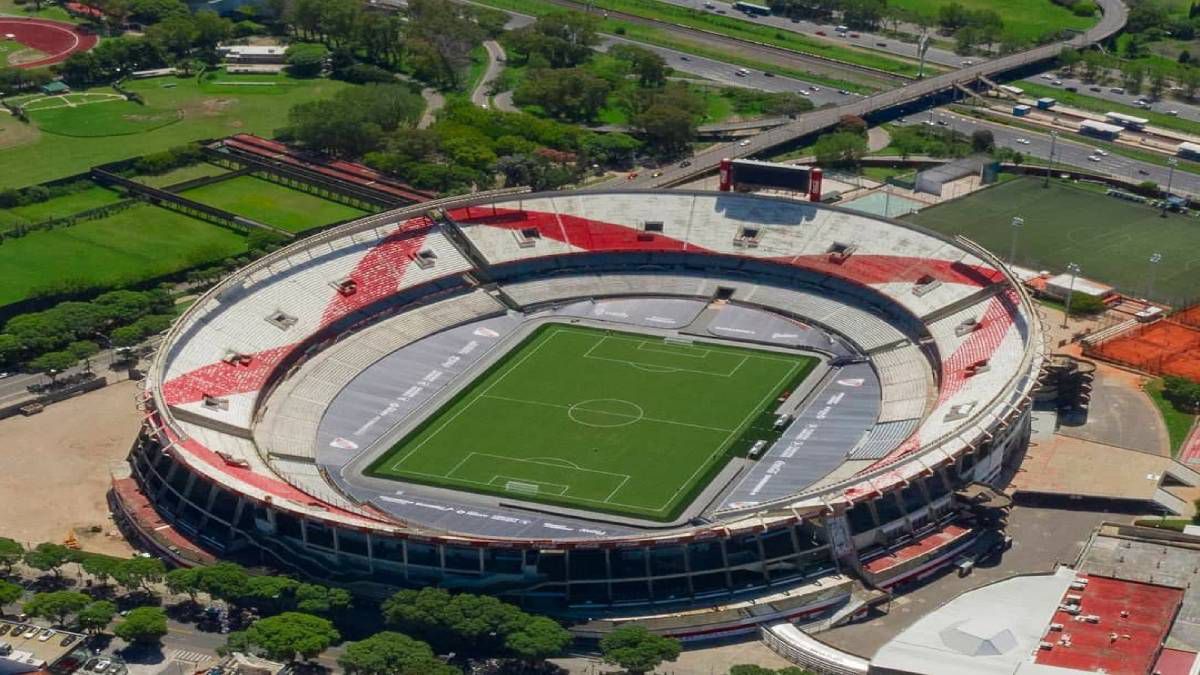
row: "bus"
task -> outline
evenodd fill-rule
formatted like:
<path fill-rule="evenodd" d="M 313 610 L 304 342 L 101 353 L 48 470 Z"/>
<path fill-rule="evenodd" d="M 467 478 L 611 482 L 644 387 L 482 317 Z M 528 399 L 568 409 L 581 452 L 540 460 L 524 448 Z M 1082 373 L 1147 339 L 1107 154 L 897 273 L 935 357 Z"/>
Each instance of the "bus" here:
<path fill-rule="evenodd" d="M 739 1 L 734 4 L 733 8 L 746 14 L 763 16 L 767 16 L 771 14 L 771 10 L 769 7 L 748 2 Z"/>

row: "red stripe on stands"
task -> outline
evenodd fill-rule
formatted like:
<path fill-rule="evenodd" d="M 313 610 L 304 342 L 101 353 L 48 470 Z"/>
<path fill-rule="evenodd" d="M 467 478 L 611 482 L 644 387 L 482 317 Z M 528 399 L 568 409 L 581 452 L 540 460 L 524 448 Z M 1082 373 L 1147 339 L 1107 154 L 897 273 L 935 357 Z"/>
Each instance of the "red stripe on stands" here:
<path fill-rule="evenodd" d="M 626 226 L 569 215 L 489 207 L 465 207 L 449 211 L 450 217 L 457 222 L 483 225 L 512 230 L 536 229 L 542 238 L 553 239 L 589 251 L 679 251 L 686 250 L 708 254 L 710 250 L 658 233 L 649 233 Z"/>
<path fill-rule="evenodd" d="M 179 405 L 203 400 L 205 396 L 219 397 L 259 390 L 275 367 L 295 345 L 287 344 L 250 355 L 250 362 L 245 365 L 220 361 L 196 369 L 167 381 L 162 388 L 163 399 L 170 405 Z"/>
<path fill-rule="evenodd" d="M 806 255 L 790 257 L 775 257 L 771 260 L 847 279 L 861 284 L 872 285 L 888 283 L 914 283 L 925 276 L 946 283 L 974 286 L 987 286 L 1002 280 L 1004 276 L 996 269 L 981 265 L 970 265 L 956 261 L 939 260 L 909 256 L 878 254 L 855 253 L 841 263 L 833 262 L 828 255 Z"/>
<path fill-rule="evenodd" d="M 360 260 L 355 269 L 349 276 L 358 285 L 353 295 L 343 296 L 335 291 L 332 299 L 327 305 L 322 315 L 321 326 L 325 326 L 351 313 L 397 292 L 409 266 L 415 264 L 413 258 L 421 249 L 425 243 L 427 231 L 414 233 L 406 229 L 428 222 L 423 218 L 413 218 L 374 247 Z"/>

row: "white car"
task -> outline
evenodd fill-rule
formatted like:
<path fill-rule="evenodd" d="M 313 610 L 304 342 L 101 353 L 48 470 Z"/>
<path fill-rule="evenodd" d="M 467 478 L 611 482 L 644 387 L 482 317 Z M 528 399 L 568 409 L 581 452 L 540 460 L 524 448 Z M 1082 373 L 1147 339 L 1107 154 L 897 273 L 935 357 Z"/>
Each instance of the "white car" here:
<path fill-rule="evenodd" d="M 973 65 L 973 61 L 969 60 L 965 60 L 960 63 L 964 67 L 969 67 Z"/>
<path fill-rule="evenodd" d="M 1061 80 L 1056 79 L 1051 83 L 1055 86 L 1061 86 L 1063 85 L 1063 81 Z"/>
<path fill-rule="evenodd" d="M 1021 137 L 1023 138 L 1017 138 L 1016 140 L 1017 144 L 1028 145 L 1032 142 L 1029 139 L 1025 138 Z"/>
<path fill-rule="evenodd" d="M 1094 162 L 1098 162 L 1102 161 L 1102 157 L 1095 155 L 1090 155 L 1087 160 Z"/>
<path fill-rule="evenodd" d="M 1177 110 L 1169 110 L 1164 113 L 1170 116 L 1177 116 L 1179 115 L 1179 111 Z"/>
<path fill-rule="evenodd" d="M 38 641 L 45 642 L 55 635 L 56 631 L 52 629 L 45 629 L 38 638 Z"/>
<path fill-rule="evenodd" d="M 109 660 L 105 659 L 100 661 L 93 666 L 93 671 L 99 673 L 105 672 L 113 663 Z"/>
<path fill-rule="evenodd" d="M 1096 148 L 1093 150 L 1094 154 L 1100 156 L 1100 157 L 1104 157 L 1108 156 L 1109 153 L 1102 149 Z"/>
<path fill-rule="evenodd" d="M 24 632 L 23 637 L 29 639 L 34 637 L 38 634 L 40 629 L 36 626 L 31 626 Z"/>
<path fill-rule="evenodd" d="M 810 91 L 815 92 L 819 92 L 820 90 L 819 86 L 814 85 L 810 85 Z"/>
<path fill-rule="evenodd" d="M 1054 75 L 1049 73 L 1045 73 L 1041 75 L 1041 78 L 1047 80 L 1052 80 L 1054 79 Z"/>
<path fill-rule="evenodd" d="M 749 145 L 751 141 L 747 140 L 744 140 L 739 143 L 739 147 L 745 147 Z"/>

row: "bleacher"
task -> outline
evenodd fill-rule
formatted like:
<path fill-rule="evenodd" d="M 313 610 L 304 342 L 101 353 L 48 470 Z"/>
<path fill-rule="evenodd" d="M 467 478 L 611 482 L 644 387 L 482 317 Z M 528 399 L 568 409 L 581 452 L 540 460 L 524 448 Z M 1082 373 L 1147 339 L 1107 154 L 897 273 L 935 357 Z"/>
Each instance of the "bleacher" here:
<path fill-rule="evenodd" d="M 712 297 L 719 282 L 697 276 L 665 274 L 604 273 L 600 274 L 560 275 L 504 283 L 500 289 L 522 307 L 531 307 L 573 299 L 630 295 L 647 295 L 693 297 Z"/>
<path fill-rule="evenodd" d="M 929 363 L 918 347 L 911 345 L 872 354 L 872 361 L 879 375 L 882 392 L 882 403 L 879 422 L 887 422 L 923 417 L 933 389 L 933 383 Z"/>
<path fill-rule="evenodd" d="M 409 310 L 391 319 L 372 324 L 361 332 L 345 337 L 319 354 L 282 385 L 273 400 L 275 404 L 256 427 L 255 437 L 262 451 L 273 458 L 283 457 L 316 460 L 316 434 L 323 414 L 338 393 L 360 373 L 377 360 L 417 340 L 445 329 L 504 311 L 504 307 L 484 291 L 475 291 Z"/>

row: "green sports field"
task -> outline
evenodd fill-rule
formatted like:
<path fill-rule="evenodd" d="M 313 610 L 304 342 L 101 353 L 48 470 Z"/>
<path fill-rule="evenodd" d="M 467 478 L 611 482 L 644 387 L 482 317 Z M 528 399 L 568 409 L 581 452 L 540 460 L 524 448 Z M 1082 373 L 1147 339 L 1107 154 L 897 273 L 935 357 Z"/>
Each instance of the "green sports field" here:
<path fill-rule="evenodd" d="M 309 229 L 367 215 L 365 211 L 298 190 L 249 175 L 244 175 L 182 192 L 183 196 L 196 201 L 229 211 L 238 215 L 294 232 L 302 232 Z"/>
<path fill-rule="evenodd" d="M 674 519 L 730 457 L 745 453 L 756 440 L 776 438 L 771 427 L 776 401 L 801 384 L 817 363 L 817 358 L 703 343 L 687 344 L 650 336 L 557 324 L 545 324 L 369 467 L 369 475 L 660 521 Z"/>
<path fill-rule="evenodd" d="M 1019 236 L 1017 263 L 1027 267 L 1062 272 L 1070 261 L 1079 264 L 1085 277 L 1113 285 L 1122 291 L 1139 297 L 1146 292 L 1150 257 L 1155 251 L 1164 255 L 1155 272 L 1153 298 L 1176 305 L 1200 297 L 1196 271 L 1200 266 L 1200 219 L 1171 214 L 1161 219 L 1157 209 L 1106 196 L 1101 192 L 1080 188 L 1055 180 L 1045 189 L 1039 179 L 1027 178 L 1008 182 L 923 210 L 908 220 L 941 232 L 964 235 L 1006 258 L 1011 245 L 1011 219 L 1017 215 L 1025 220 Z"/>

